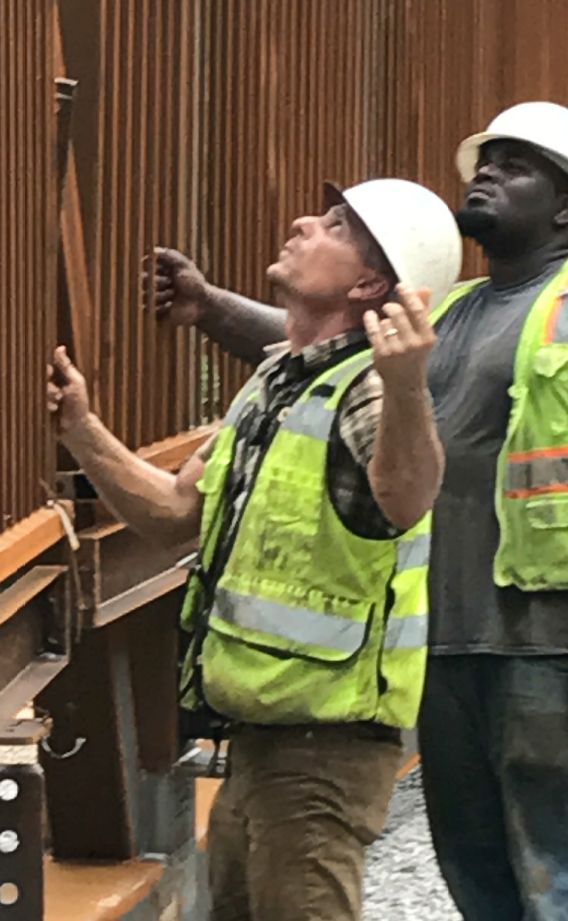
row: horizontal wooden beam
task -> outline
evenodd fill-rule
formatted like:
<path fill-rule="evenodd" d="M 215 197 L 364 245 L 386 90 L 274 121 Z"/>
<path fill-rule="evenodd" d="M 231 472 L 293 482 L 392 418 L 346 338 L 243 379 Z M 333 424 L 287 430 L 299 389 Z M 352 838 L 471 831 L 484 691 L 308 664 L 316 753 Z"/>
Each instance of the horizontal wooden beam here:
<path fill-rule="evenodd" d="M 53 583 L 61 575 L 68 570 L 65 566 L 36 566 L 10 587 L 0 593 L 0 624 L 5 622 L 17 613 L 34 598 Z"/>
<path fill-rule="evenodd" d="M 59 514 L 52 508 L 45 507 L 38 510 L 0 535 L 0 584 L 38 557 L 65 536 L 65 531 Z M 140 456 L 163 469 L 175 471 L 179 469 L 186 460 L 218 430 L 219 422 L 188 431 L 142 448 L 138 452 Z M 69 515 L 73 514 L 73 503 L 62 499 L 61 503 Z M 115 523 L 112 529 L 121 530 L 123 526 Z"/>
<path fill-rule="evenodd" d="M 175 471 L 180 469 L 183 463 L 219 429 L 219 421 L 209 425 L 191 430 L 141 448 L 138 452 L 139 456 L 163 469 Z"/>
<path fill-rule="evenodd" d="M 60 540 L 66 536 L 60 515 L 52 508 L 41 508 L 0 535 L 0 584 L 5 580 L 27 565 Z M 68 514 L 72 517 L 72 505 L 65 502 L 65 508 Z"/>
<path fill-rule="evenodd" d="M 45 907 L 45 921 L 115 921 L 129 914 L 151 893 L 164 874 L 164 866 L 156 861 L 140 860 L 112 864 L 90 863 L 67 863 L 46 858 L 45 863 L 46 902 Z"/>

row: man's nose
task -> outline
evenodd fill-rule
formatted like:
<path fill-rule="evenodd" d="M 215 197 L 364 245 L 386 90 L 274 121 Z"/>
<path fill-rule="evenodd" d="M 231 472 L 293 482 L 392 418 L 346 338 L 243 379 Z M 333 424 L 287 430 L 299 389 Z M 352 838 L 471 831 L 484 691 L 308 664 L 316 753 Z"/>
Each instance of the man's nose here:
<path fill-rule="evenodd" d="M 295 235 L 302 235 L 307 236 L 311 234 L 315 229 L 320 218 L 316 216 L 301 216 L 293 221 L 291 228 L 291 232 Z"/>
<path fill-rule="evenodd" d="M 473 181 L 474 183 L 480 180 L 486 180 L 495 181 L 497 177 L 499 170 L 498 166 L 494 163 L 490 162 L 486 162 L 478 166 L 477 166 Z"/>

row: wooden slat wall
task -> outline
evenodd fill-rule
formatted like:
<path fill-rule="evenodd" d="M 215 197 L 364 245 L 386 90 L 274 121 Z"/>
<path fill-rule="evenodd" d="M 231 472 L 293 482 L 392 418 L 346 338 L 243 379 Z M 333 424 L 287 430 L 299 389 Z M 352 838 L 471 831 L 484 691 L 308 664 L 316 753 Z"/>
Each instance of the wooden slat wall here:
<path fill-rule="evenodd" d="M 55 261 L 57 233 L 55 171 L 55 111 L 52 58 L 52 0 L 1 0 L 0 9 L 0 440 L 0 530 L 29 514 L 43 502 L 40 479 L 52 480 L 53 446 L 45 416 L 45 368 L 48 352 L 55 342 Z"/>
<path fill-rule="evenodd" d="M 140 256 L 158 241 L 193 253 L 212 281 L 264 299 L 270 296 L 263 274 L 296 214 L 320 207 L 320 180 L 330 177 L 347 184 L 372 175 L 399 175 L 426 182 L 456 207 L 462 194 L 452 158 L 459 140 L 516 100 L 546 98 L 568 104 L 564 46 L 568 12 L 565 0 L 238 0 L 80 0 L 58 0 L 67 73 L 81 81 L 73 129 L 80 208 L 90 295 L 84 304 L 73 302 L 70 316 L 60 316 L 60 330 L 75 329 L 96 405 L 117 434 L 134 447 L 164 438 L 220 414 L 246 372 L 193 330 L 172 333 L 142 312 L 137 279 Z M 0 527 L 27 514 L 41 502 L 40 477 L 49 478 L 52 452 L 47 450 L 42 388 L 45 347 L 53 339 L 54 207 L 51 38 L 48 0 L 0 0 L 0 287 Z M 480 258 L 469 248 L 464 274 L 480 271 Z"/>
<path fill-rule="evenodd" d="M 362 0 L 84 0 L 80 18 L 73 0 L 60 0 L 64 55 L 68 74 L 80 80 L 74 131 L 93 309 L 89 322 L 90 364 L 86 369 L 104 419 L 129 446 L 140 446 L 201 423 L 221 412 L 247 372 L 194 331 L 173 332 L 142 311 L 137 279 L 140 258 L 157 241 L 189 251 L 215 283 L 232 286 L 252 296 L 269 297 L 263 274 L 286 234 L 288 224 L 298 213 L 320 206 L 321 181 L 325 176 L 351 182 L 367 174 L 372 126 L 369 85 L 377 4 Z"/>
<path fill-rule="evenodd" d="M 376 111 L 379 127 L 376 151 L 371 163 L 373 172 L 400 176 L 421 181 L 442 195 L 452 207 L 458 207 L 463 190 L 453 163 L 458 142 L 469 134 L 483 129 L 499 111 L 518 102 L 542 99 L 568 105 L 568 83 L 566 65 L 565 36 L 568 25 L 568 4 L 561 0 L 378 0 L 379 44 L 375 60 L 379 99 Z M 477 274 L 483 266 L 478 252 L 468 244 L 463 275 Z"/>

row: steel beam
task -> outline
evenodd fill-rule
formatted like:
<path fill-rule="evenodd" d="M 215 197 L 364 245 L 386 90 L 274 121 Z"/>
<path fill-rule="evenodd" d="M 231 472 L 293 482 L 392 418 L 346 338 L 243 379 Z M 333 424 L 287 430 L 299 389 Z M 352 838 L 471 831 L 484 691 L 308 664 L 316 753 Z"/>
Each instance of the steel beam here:
<path fill-rule="evenodd" d="M 43 804 L 43 779 L 41 770 L 36 765 L 0 765 L 0 918 L 12 921 L 43 921 L 43 831 L 42 826 Z"/>

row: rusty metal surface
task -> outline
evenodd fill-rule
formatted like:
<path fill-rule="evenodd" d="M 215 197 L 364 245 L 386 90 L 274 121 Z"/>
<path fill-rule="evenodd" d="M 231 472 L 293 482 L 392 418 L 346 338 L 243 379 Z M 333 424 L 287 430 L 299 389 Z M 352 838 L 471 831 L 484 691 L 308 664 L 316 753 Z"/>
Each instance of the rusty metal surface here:
<path fill-rule="evenodd" d="M 42 832 L 43 800 L 43 778 L 39 767 L 30 765 L 0 765 L 0 916 L 18 921 L 43 921 L 43 855 Z"/>
<path fill-rule="evenodd" d="M 53 454 L 45 420 L 44 399 L 45 365 L 49 347 L 54 343 L 55 303 L 55 252 L 56 226 L 55 134 L 53 88 L 51 0 L 2 0 L 0 17 L 0 192 L 0 530 L 29 514 L 42 503 L 41 479 L 52 480 Z"/>
<path fill-rule="evenodd" d="M 3 724 L 0 721 L 0 746 L 10 746 L 8 747 L 35 745 L 43 740 L 48 738 L 52 729 L 52 721 L 50 717 L 45 716 L 42 718 L 35 719 L 29 718 L 16 718 Z"/>
<path fill-rule="evenodd" d="M 65 667 L 69 656 L 71 621 L 69 576 L 66 566 L 38 566 L 33 568 L 0 594 L 0 727 L 4 727 L 41 690 Z"/>
<path fill-rule="evenodd" d="M 194 548 L 189 543 L 186 548 L 153 546 L 122 525 L 111 524 L 95 526 L 82 532 L 82 539 L 78 559 L 82 593 L 84 626 L 101 626 L 174 589 L 185 581 L 186 573 L 174 567 L 181 556 Z"/>
<path fill-rule="evenodd" d="M 128 859 L 138 853 L 138 756 L 126 634 L 123 624 L 89 633 L 69 665 L 38 698 L 38 705 L 52 716 L 54 723 L 49 752 L 41 748 L 40 759 L 45 772 L 53 853 L 59 859 L 70 857 L 86 859 Z M 75 820 L 81 814 L 81 823 Z"/>

